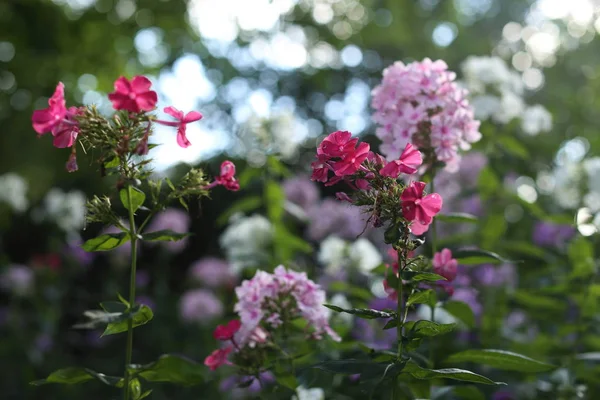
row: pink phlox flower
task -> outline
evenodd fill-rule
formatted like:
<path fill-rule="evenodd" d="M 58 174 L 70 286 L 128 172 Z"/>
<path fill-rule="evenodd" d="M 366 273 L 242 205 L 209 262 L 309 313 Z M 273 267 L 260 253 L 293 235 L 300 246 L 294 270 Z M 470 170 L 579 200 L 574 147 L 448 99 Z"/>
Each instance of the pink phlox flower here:
<path fill-rule="evenodd" d="M 32 124 L 35 131 L 41 135 L 53 131 L 63 120 L 67 114 L 66 103 L 64 96 L 64 83 L 59 82 L 52 97 L 48 101 L 49 108 L 39 110 L 35 110 L 32 115 Z"/>
<path fill-rule="evenodd" d="M 399 173 L 411 174 L 415 173 L 423 161 L 421 153 L 412 145 L 408 143 L 399 158 L 399 159 L 391 161 L 380 170 L 380 175 L 396 178 L 401 174 Z"/>
<path fill-rule="evenodd" d="M 412 234 L 418 236 L 422 235 L 426 232 L 428 231 L 430 224 L 423 224 L 416 220 L 415 220 L 410 224 L 409 228 Z"/>
<path fill-rule="evenodd" d="M 150 80 L 143 76 L 136 76 L 130 81 L 126 78 L 122 76 L 115 81 L 114 85 L 115 91 L 107 96 L 112 103 L 115 110 L 126 110 L 133 113 L 138 113 L 142 111 L 150 111 L 154 109 L 158 100 L 156 92 L 150 90 L 151 84 Z"/>
<path fill-rule="evenodd" d="M 177 127 L 177 142 L 180 147 L 185 148 L 189 147 L 191 144 L 186 135 L 186 130 L 187 124 L 200 120 L 203 117 L 202 114 L 196 111 L 192 111 L 186 114 L 179 110 L 171 106 L 164 108 L 164 112 L 168 114 L 177 120 L 176 122 L 157 120 L 156 122 L 164 125 Z"/>
<path fill-rule="evenodd" d="M 353 173 L 357 172 L 362 164 L 367 158 L 370 147 L 368 143 L 363 142 L 358 145 L 357 149 L 351 149 L 346 153 L 344 155 L 341 161 L 337 162 L 333 165 L 333 169 L 336 176 L 340 176 L 340 177 L 353 174 Z"/>
<path fill-rule="evenodd" d="M 444 248 L 442 251 L 435 253 L 432 262 L 433 268 L 435 273 L 439 275 L 444 277 L 449 282 L 453 281 L 456 278 L 457 272 L 458 261 L 452 257 L 452 253 L 450 249 Z"/>
<path fill-rule="evenodd" d="M 80 130 L 77 122 L 74 117 L 76 115 L 81 113 L 80 109 L 76 107 L 70 107 L 63 120 L 62 120 L 53 128 L 52 133 L 54 137 L 53 146 L 59 148 L 65 148 L 72 147 L 75 143 Z"/>
<path fill-rule="evenodd" d="M 232 347 L 225 347 L 227 348 L 218 349 L 212 352 L 210 355 L 205 358 L 204 363 L 209 368 L 214 371 L 221 366 L 227 364 L 232 364 L 226 358 L 233 349 Z"/>
<path fill-rule="evenodd" d="M 236 168 L 234 163 L 226 159 L 221 165 L 220 170 L 220 174 L 215 180 L 216 184 L 224 186 L 228 190 L 232 191 L 236 191 L 240 189 L 240 186 L 238 181 L 235 177 Z"/>
<path fill-rule="evenodd" d="M 230 321 L 225 325 L 218 325 L 215 329 L 213 333 L 213 337 L 218 340 L 225 341 L 231 340 L 234 336 L 239 330 L 241 326 L 240 320 L 235 319 Z"/>
<path fill-rule="evenodd" d="M 415 220 L 421 224 L 427 224 L 431 223 L 433 217 L 441 210 L 443 202 L 441 196 L 436 193 L 429 194 L 425 196 L 423 194 L 426 184 L 423 182 L 412 182 L 402 193 L 400 197 L 402 201 L 402 208 L 403 216 L 410 221 L 415 221 Z"/>
<path fill-rule="evenodd" d="M 311 163 L 311 167 L 313 171 L 311 176 L 311 180 L 314 181 L 325 183 L 328 181 L 328 175 L 330 168 L 327 162 L 329 158 L 326 155 L 322 154 L 317 156 L 317 160 Z"/>
<path fill-rule="evenodd" d="M 331 157 L 341 157 L 353 151 L 358 141 L 358 138 L 351 138 L 351 133 L 347 131 L 337 131 L 328 135 L 321 143 L 317 149 L 317 154 L 322 154 Z"/>

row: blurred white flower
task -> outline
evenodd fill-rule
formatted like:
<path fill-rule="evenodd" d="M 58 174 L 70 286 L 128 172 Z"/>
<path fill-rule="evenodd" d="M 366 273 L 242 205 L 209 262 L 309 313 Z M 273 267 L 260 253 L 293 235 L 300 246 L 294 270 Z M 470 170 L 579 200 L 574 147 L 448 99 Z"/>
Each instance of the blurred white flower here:
<path fill-rule="evenodd" d="M 296 395 L 292 395 L 292 400 L 325 400 L 325 395 L 323 389 L 319 388 L 306 388 L 303 386 L 299 386 L 296 390 Z"/>
<path fill-rule="evenodd" d="M 360 238 L 351 245 L 349 249 L 349 258 L 354 266 L 361 271 L 367 273 L 369 272 L 381 264 L 383 260 L 380 252 L 368 239 Z"/>
<path fill-rule="evenodd" d="M 478 119 L 487 120 L 499 109 L 500 105 L 500 98 L 496 96 L 485 94 L 487 95 L 479 95 L 472 98 L 471 103 L 474 109 L 475 117 Z"/>
<path fill-rule="evenodd" d="M 492 114 L 492 119 L 497 122 L 505 124 L 516 118 L 521 116 L 522 113 L 525 106 L 523 99 L 514 93 L 509 91 L 503 91 L 500 101 L 500 105 L 496 112 Z"/>
<path fill-rule="evenodd" d="M 320 263 L 325 266 L 326 270 L 330 273 L 334 273 L 342 268 L 347 261 L 348 242 L 334 235 L 331 235 L 321 242 L 321 245 L 318 252 L 317 258 Z"/>
<path fill-rule="evenodd" d="M 26 197 L 26 193 L 28 189 L 28 184 L 22 177 L 15 173 L 6 173 L 0 177 L 0 201 L 8 204 L 14 210 L 18 212 L 24 212 L 28 207 L 28 201 Z"/>
<path fill-rule="evenodd" d="M 540 105 L 535 105 L 530 107 L 527 107 L 523 113 L 522 118 L 521 126 L 524 132 L 532 136 L 538 135 L 541 132 L 547 132 L 551 130 L 552 126 L 552 116 L 546 108 Z"/>
<path fill-rule="evenodd" d="M 348 309 L 352 308 L 352 306 L 344 294 L 338 293 L 331 297 L 328 303 L 341 308 Z M 346 326 L 351 326 L 354 318 L 353 314 L 345 313 L 334 313 L 332 318 L 337 319 L 342 322 Z"/>
<path fill-rule="evenodd" d="M 224 251 L 233 271 L 238 274 L 245 268 L 258 265 L 268 261 L 269 253 L 269 248 L 272 244 L 273 240 L 274 230 L 272 225 L 268 219 L 261 215 L 256 214 L 248 217 L 237 215 L 232 218 L 230 224 L 221 236 L 219 241 L 221 247 Z"/>
<path fill-rule="evenodd" d="M 52 188 L 46 195 L 43 202 L 43 209 L 36 211 L 36 218 L 41 219 L 49 220 L 57 224 L 65 232 L 73 234 L 83 229 L 85 225 L 86 199 L 85 195 L 80 191 L 76 191 L 64 192 L 57 188 Z"/>

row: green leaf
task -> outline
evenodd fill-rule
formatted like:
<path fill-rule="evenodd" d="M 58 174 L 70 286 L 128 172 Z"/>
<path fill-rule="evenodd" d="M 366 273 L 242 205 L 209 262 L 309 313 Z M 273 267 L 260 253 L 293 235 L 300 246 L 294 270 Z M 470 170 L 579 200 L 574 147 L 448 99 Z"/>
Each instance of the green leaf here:
<path fill-rule="evenodd" d="M 203 364 L 197 363 L 189 359 L 179 356 L 167 354 L 161 356 L 157 361 L 144 365 L 131 365 L 130 368 L 135 375 L 141 377 L 150 382 L 166 382 L 183 385 L 196 385 L 204 382 L 204 375 L 206 368 Z"/>
<path fill-rule="evenodd" d="M 412 305 L 415 304 L 430 304 L 432 298 L 434 298 L 435 294 L 433 290 L 424 290 L 426 291 L 417 292 L 410 295 L 406 303 L 407 307 Z"/>
<path fill-rule="evenodd" d="M 479 223 L 479 218 L 473 215 L 466 213 L 447 213 L 445 214 L 438 214 L 435 218 L 440 221 L 451 223 Z"/>
<path fill-rule="evenodd" d="M 349 359 L 343 360 L 332 360 L 319 363 L 311 367 L 332 373 L 348 375 L 361 374 L 361 379 L 367 380 L 377 378 L 382 379 L 398 375 L 405 364 L 397 364 L 397 367 L 387 362 L 380 363 L 369 360 Z"/>
<path fill-rule="evenodd" d="M 147 390 L 146 392 L 142 393 L 140 397 L 139 396 L 138 400 L 141 400 L 148 397 L 152 392 L 152 390 Z"/>
<path fill-rule="evenodd" d="M 260 196 L 249 196 L 241 199 L 235 202 L 224 212 L 217 218 L 217 224 L 220 226 L 227 224 L 229 220 L 234 214 L 239 213 L 246 213 L 254 210 L 258 208 L 262 205 L 262 200 Z"/>
<path fill-rule="evenodd" d="M 522 305 L 536 309 L 552 311 L 560 311 L 566 309 L 566 303 L 558 299 L 553 297 L 543 296 L 521 290 L 517 290 L 513 295 L 514 300 Z"/>
<path fill-rule="evenodd" d="M 447 379 L 492 385 L 505 385 L 505 383 L 499 382 L 495 382 L 486 377 L 467 370 L 453 368 L 443 369 L 434 369 L 436 370 L 422 368 L 412 361 L 409 361 L 402 372 L 407 373 L 417 379 L 421 379 L 428 380 L 440 378 L 443 379 Z"/>
<path fill-rule="evenodd" d="M 142 389 L 141 384 L 137 378 L 134 378 L 130 380 L 129 385 L 129 391 L 131 395 L 134 400 L 139 400 L 139 397 L 140 399 L 142 393 Z"/>
<path fill-rule="evenodd" d="M 355 308 L 351 309 L 344 309 L 340 307 L 334 305 L 328 304 L 324 304 L 324 306 L 334 311 L 339 312 L 347 313 L 355 315 L 360 318 L 366 319 L 387 318 L 395 318 L 397 315 L 393 312 L 388 312 L 371 309 L 359 309 Z"/>
<path fill-rule="evenodd" d="M 473 349 L 457 353 L 452 355 L 445 360 L 449 363 L 464 362 L 472 362 L 478 364 L 486 365 L 494 368 L 522 372 L 528 372 L 535 373 L 548 371 L 556 368 L 555 366 L 535 360 L 526 356 L 520 354 L 502 350 L 488 349 Z"/>
<path fill-rule="evenodd" d="M 82 246 L 83 249 L 88 252 L 101 251 L 106 251 L 111 250 L 124 244 L 129 240 L 129 234 L 124 232 L 117 233 L 103 234 L 97 237 L 87 240 Z"/>
<path fill-rule="evenodd" d="M 192 235 L 192 233 L 180 233 L 169 230 L 161 230 L 159 231 L 151 232 L 143 234 L 142 239 L 145 241 L 178 241 L 183 239 Z"/>
<path fill-rule="evenodd" d="M 496 193 L 500 189 L 501 185 L 496 173 L 492 170 L 490 166 L 485 166 L 487 167 L 483 168 L 479 175 L 478 181 L 478 185 L 481 195 L 485 197 L 488 197 Z"/>
<path fill-rule="evenodd" d="M 595 270 L 594 253 L 594 249 L 591 241 L 587 237 L 580 236 L 570 242 L 568 248 L 568 257 L 573 269 L 570 275 L 571 278 L 580 278 L 589 276 L 594 274 Z"/>
<path fill-rule="evenodd" d="M 269 156 L 267 159 L 267 166 L 270 172 L 277 176 L 283 177 L 287 177 L 291 176 L 291 172 L 290 171 L 280 160 L 273 156 Z"/>
<path fill-rule="evenodd" d="M 29 384 L 34 386 L 38 386 L 51 383 L 68 384 L 76 384 L 85 382 L 90 380 L 95 379 L 109 386 L 123 386 L 122 379 L 124 378 L 108 376 L 86 368 L 76 367 L 70 367 L 68 368 L 60 369 L 52 373 L 45 379 L 34 381 Z"/>
<path fill-rule="evenodd" d="M 431 321 L 423 320 L 419 320 L 414 323 L 408 334 L 410 338 L 429 337 L 437 336 L 448 333 L 454 330 L 457 324 L 441 324 Z"/>
<path fill-rule="evenodd" d="M 278 384 L 291 390 L 296 391 L 297 387 L 299 386 L 297 380 L 295 376 L 290 374 L 282 374 L 280 375 L 276 375 L 276 380 Z"/>
<path fill-rule="evenodd" d="M 264 190 L 265 199 L 267 210 L 267 214 L 269 218 L 272 222 L 276 222 L 281 220 L 283 216 L 284 211 L 285 193 L 280 185 L 273 181 L 270 180 L 266 182 Z"/>
<path fill-rule="evenodd" d="M 443 306 L 444 309 L 453 316 L 457 318 L 464 323 L 467 327 L 472 328 L 475 326 L 475 317 L 473 311 L 469 305 L 463 302 L 457 301 L 447 301 Z"/>
<path fill-rule="evenodd" d="M 105 336 L 120 333 L 128 330 L 128 322 L 131 318 L 133 322 L 133 327 L 141 326 L 153 319 L 153 311 L 147 305 L 138 305 L 130 311 L 122 313 L 115 321 L 109 323 L 101 336 Z"/>
<path fill-rule="evenodd" d="M 471 250 L 461 250 L 453 251 L 453 257 L 458 260 L 459 264 L 466 265 L 473 265 L 489 263 L 518 263 L 521 261 L 515 261 L 507 259 L 493 252 L 485 250 L 477 249 Z"/>
<path fill-rule="evenodd" d="M 137 211 L 143 204 L 146 198 L 145 193 L 135 187 L 129 186 L 119 191 L 119 195 L 123 205 L 127 210 L 131 210 L 133 212 Z M 128 192 L 130 193 L 131 199 L 129 199 Z"/>
<path fill-rule="evenodd" d="M 109 313 L 122 313 L 126 312 L 129 305 L 122 302 L 112 301 L 106 301 L 106 302 L 99 303 L 103 310 Z"/>
<path fill-rule="evenodd" d="M 390 319 L 385 325 L 383 328 L 383 330 L 387 330 L 389 329 L 396 328 L 398 325 L 398 320 L 396 319 Z"/>
<path fill-rule="evenodd" d="M 404 271 L 403 270 L 402 275 L 402 279 L 417 282 L 434 282 L 442 280 L 447 280 L 444 277 L 434 273 L 426 272 Z"/>
<path fill-rule="evenodd" d="M 118 167 L 120 165 L 120 161 L 119 157 L 115 157 L 111 159 L 111 160 L 104 163 L 104 167 L 107 169 Z"/>
<path fill-rule="evenodd" d="M 523 145 L 521 141 L 517 140 L 514 136 L 502 135 L 500 136 L 496 136 L 496 140 L 499 145 L 504 148 L 507 152 L 524 160 L 528 160 L 530 156 L 526 146 Z"/>

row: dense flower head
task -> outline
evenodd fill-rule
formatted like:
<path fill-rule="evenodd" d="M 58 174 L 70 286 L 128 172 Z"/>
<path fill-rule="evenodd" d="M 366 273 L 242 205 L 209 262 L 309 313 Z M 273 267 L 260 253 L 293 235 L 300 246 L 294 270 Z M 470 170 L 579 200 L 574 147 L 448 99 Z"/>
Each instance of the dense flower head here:
<path fill-rule="evenodd" d="M 158 100 L 157 93 L 151 90 L 150 91 L 151 83 L 149 79 L 143 76 L 135 76 L 131 81 L 124 77 L 118 78 L 114 84 L 115 91 L 107 95 L 112 104 L 114 109 L 119 110 L 126 110 L 133 113 L 138 113 L 142 111 L 150 111 L 154 109 Z"/>
<path fill-rule="evenodd" d="M 207 323 L 222 315 L 224 311 L 223 305 L 220 299 L 211 291 L 204 289 L 194 289 L 183 294 L 180 304 L 180 314 L 182 319 L 187 322 L 192 322 Z"/>
<path fill-rule="evenodd" d="M 351 137 L 351 133 L 347 131 L 336 131 L 326 137 L 317 148 L 317 160 L 311 164 L 313 171 L 311 179 L 315 181 L 323 182 L 329 185 L 337 183 L 344 177 L 356 173 L 361 167 L 364 161 L 368 158 L 370 150 L 370 145 L 364 142 L 357 145 L 358 139 Z M 329 171 L 333 172 L 334 175 L 330 180 Z"/>
<path fill-rule="evenodd" d="M 234 163 L 226 159 L 221 165 L 220 170 L 220 175 L 215 178 L 215 182 L 219 185 L 223 186 L 228 190 L 232 191 L 236 191 L 240 189 L 239 181 L 235 178 L 236 168 Z"/>
<path fill-rule="evenodd" d="M 269 330 L 275 329 L 287 322 L 283 318 L 291 318 L 302 317 L 308 322 L 308 326 L 312 328 L 311 337 L 321 339 L 323 334 L 327 334 L 335 340 L 340 340 L 339 336 L 330 328 L 328 321 L 328 311 L 323 305 L 325 301 L 325 293 L 320 287 L 307 277 L 306 273 L 289 270 L 280 264 L 272 274 L 259 270 L 252 279 L 244 281 L 235 291 L 238 300 L 233 309 L 239 314 L 242 326 L 236 337 L 236 341 L 240 346 L 249 345 L 256 341 L 256 335 L 257 329 L 268 334 Z"/>
<path fill-rule="evenodd" d="M 455 74 L 449 70 L 444 60 L 432 61 L 426 58 L 422 61 L 408 64 L 397 62 L 384 70 L 382 83 L 373 90 L 372 106 L 374 110 L 373 119 L 378 125 L 376 134 L 383 142 L 381 150 L 388 160 L 398 159 L 406 143 L 411 143 L 432 158 L 429 162 L 438 160 L 444 162 L 448 171 L 455 171 L 458 167 L 460 159 L 459 150 L 470 149 L 470 143 L 480 141 L 479 122 L 474 119 L 473 110 L 466 99 L 467 91 L 459 87 L 455 81 Z"/>
<path fill-rule="evenodd" d="M 213 288 L 230 285 L 236 280 L 235 275 L 228 262 L 224 260 L 212 257 L 205 257 L 193 263 L 189 269 L 190 276 L 193 280 L 205 286 Z"/>

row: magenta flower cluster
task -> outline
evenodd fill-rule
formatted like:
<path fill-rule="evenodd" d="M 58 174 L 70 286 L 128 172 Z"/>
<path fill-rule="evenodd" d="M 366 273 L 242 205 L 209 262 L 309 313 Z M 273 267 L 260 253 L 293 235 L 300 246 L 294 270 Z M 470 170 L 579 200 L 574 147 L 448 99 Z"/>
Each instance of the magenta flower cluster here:
<path fill-rule="evenodd" d="M 443 161 L 446 165 L 446 170 L 452 172 L 457 170 L 460 160 L 459 150 L 469 150 L 470 144 L 480 140 L 481 136 L 479 129 L 480 122 L 474 119 L 474 113 L 466 98 L 468 93 L 465 89 L 459 87 L 455 81 L 455 73 L 451 72 L 444 61 L 432 61 L 427 58 L 420 62 L 407 63 L 397 62 L 384 70 L 382 83 L 373 89 L 372 95 L 373 119 L 378 126 L 376 134 L 383 142 L 380 148 L 381 152 L 390 160 L 398 159 L 407 143 L 411 143 L 421 151 L 431 156 L 433 161 Z"/>
<path fill-rule="evenodd" d="M 240 315 L 241 327 L 236 337 L 236 343 L 240 346 L 253 345 L 257 342 L 266 341 L 264 327 L 271 331 L 283 324 L 282 315 L 300 317 L 308 322 L 308 326 L 312 331 L 309 335 L 316 339 L 321 339 L 325 333 L 338 342 L 341 338 L 331 329 L 328 322 L 329 312 L 323 305 L 326 301 L 325 291 L 307 277 L 306 273 L 289 270 L 282 266 L 278 266 L 272 274 L 259 270 L 252 279 L 244 281 L 235 291 L 238 301 L 233 309 Z"/>

